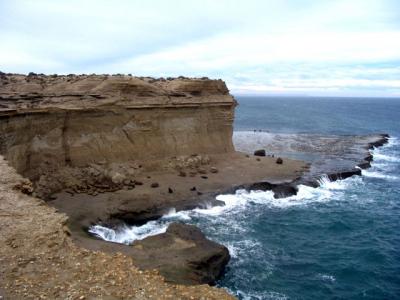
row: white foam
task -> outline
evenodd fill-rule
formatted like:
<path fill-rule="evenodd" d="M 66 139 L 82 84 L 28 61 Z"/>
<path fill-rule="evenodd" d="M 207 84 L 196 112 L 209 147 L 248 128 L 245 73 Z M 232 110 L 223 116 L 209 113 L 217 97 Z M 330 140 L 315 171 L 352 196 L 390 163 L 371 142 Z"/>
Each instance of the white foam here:
<path fill-rule="evenodd" d="M 242 298 L 240 299 L 247 300 L 255 300 L 253 299 L 262 300 L 285 300 L 289 299 L 286 295 L 279 293 L 271 291 L 246 293 L 240 290 L 238 290 L 236 294 Z"/>
<path fill-rule="evenodd" d="M 336 278 L 334 276 L 326 274 L 318 274 L 319 279 L 320 278 L 324 281 L 332 282 L 332 283 L 336 281 Z"/>
<path fill-rule="evenodd" d="M 168 212 L 168 213 L 163 216 L 162 219 L 169 220 L 173 219 L 174 220 L 178 219 L 179 220 L 186 221 L 191 220 L 190 213 L 190 211 L 179 211 L 177 212 L 175 208 L 171 208 Z"/>
<path fill-rule="evenodd" d="M 399 178 L 396 176 L 392 175 L 388 175 L 378 171 L 366 170 L 362 170 L 362 175 L 366 177 L 375 178 L 390 180 L 396 180 Z"/>
<path fill-rule="evenodd" d="M 347 188 L 347 182 L 349 181 L 344 180 L 340 180 L 332 181 L 327 177 L 329 176 L 323 176 L 318 180 L 318 184 L 319 183 L 321 188 L 324 188 L 330 190 L 343 190 Z"/>
<path fill-rule="evenodd" d="M 272 208 L 286 208 L 294 206 L 309 204 L 309 203 L 316 202 L 328 201 L 331 197 L 333 193 L 330 189 L 334 190 L 334 185 L 329 186 L 329 188 L 323 187 L 315 188 L 303 185 L 299 185 L 297 194 L 289 197 L 275 199 L 272 191 L 252 191 L 248 192 L 244 190 L 238 190 L 235 194 L 223 195 L 219 195 L 217 199 L 225 202 L 227 207 L 221 207 L 213 208 L 206 213 L 215 215 L 232 210 L 234 208 L 243 207 L 250 203 L 255 203 L 265 205 Z M 335 186 L 339 188 L 339 185 Z"/>
<path fill-rule="evenodd" d="M 159 234 L 165 232 L 169 224 L 162 224 L 156 221 L 151 221 L 141 226 L 131 226 L 123 225 L 116 230 L 99 225 L 94 225 L 89 228 L 89 232 L 97 236 L 106 241 L 124 244 L 132 244 L 136 240 L 141 240 L 147 237 Z"/>
<path fill-rule="evenodd" d="M 376 150 L 373 154 L 374 161 L 379 161 L 396 162 L 400 162 L 400 158 L 393 156 L 391 156 L 379 153 L 375 153 L 377 152 Z"/>

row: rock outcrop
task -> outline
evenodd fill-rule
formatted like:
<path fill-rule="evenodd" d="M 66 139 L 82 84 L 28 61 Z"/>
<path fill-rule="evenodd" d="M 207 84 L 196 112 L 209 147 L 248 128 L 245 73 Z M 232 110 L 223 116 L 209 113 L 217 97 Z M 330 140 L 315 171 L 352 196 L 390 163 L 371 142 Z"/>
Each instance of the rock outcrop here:
<path fill-rule="evenodd" d="M 44 173 L 53 172 L 61 167 L 84 167 L 91 163 L 114 163 L 139 160 L 155 161 L 162 158 L 197 153 L 223 153 L 233 151 L 232 137 L 232 124 L 236 102 L 230 94 L 224 82 L 220 80 L 178 78 L 169 80 L 115 75 L 48 76 L 32 74 L 28 76 L 20 75 L 7 75 L 3 73 L 0 77 L 0 151 L 16 169 L 20 173 L 34 180 Z M 151 167 L 156 168 L 158 163 L 152 163 Z"/>
<path fill-rule="evenodd" d="M 207 239 L 204 235 L 197 227 L 190 225 L 176 223 L 172 223 L 168 228 L 166 233 L 152 236 L 140 241 L 136 241 L 133 245 L 133 254 L 139 267 L 146 269 L 158 269 L 161 275 L 165 276 L 169 281 L 187 284 L 209 283 L 213 284 L 222 273 L 225 266 L 228 262 L 230 258 L 229 252 L 226 247 L 211 241 Z M 157 260 L 151 259 L 157 256 Z"/>

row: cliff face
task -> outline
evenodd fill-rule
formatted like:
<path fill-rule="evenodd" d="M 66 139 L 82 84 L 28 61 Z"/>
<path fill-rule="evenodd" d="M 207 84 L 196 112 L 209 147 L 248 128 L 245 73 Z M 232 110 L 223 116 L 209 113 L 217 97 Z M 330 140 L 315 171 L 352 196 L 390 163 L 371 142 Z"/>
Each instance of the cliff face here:
<path fill-rule="evenodd" d="M 232 125 L 236 103 L 223 81 L 219 80 L 178 78 L 170 80 L 121 76 L 96 75 L 86 76 L 40 76 L 6 75 L 0 74 L 0 151 L 19 172 L 32 178 L 43 170 L 65 166 L 80 167 L 92 163 L 124 162 L 130 160 L 153 160 L 182 155 L 222 153 L 233 151 L 232 139 Z"/>

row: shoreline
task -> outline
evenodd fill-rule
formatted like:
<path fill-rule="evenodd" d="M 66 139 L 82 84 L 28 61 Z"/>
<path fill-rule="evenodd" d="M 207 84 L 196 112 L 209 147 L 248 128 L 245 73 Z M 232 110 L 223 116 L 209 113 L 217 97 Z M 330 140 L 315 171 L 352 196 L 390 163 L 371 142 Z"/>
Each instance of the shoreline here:
<path fill-rule="evenodd" d="M 23 295 L 24 291 L 20 287 L 26 279 L 23 279 L 18 282 L 15 281 L 14 272 L 10 268 L 16 263 L 15 259 L 19 257 L 28 262 L 33 258 L 35 263 L 35 274 L 37 274 L 37 267 L 41 265 L 40 269 L 44 270 L 38 278 L 39 281 L 44 279 L 42 276 L 46 276 L 46 280 L 49 281 L 54 282 L 55 286 L 59 286 L 57 276 L 53 276 L 50 274 L 58 274 L 55 268 L 52 272 L 48 267 L 48 259 L 49 253 L 53 253 L 50 257 L 60 257 L 58 253 L 63 252 L 62 256 L 69 255 L 64 251 L 78 253 L 86 253 L 85 256 L 92 257 L 95 259 L 95 257 L 104 259 L 107 257 L 112 257 L 113 263 L 117 257 L 124 262 L 131 261 L 131 258 L 125 254 L 117 254 L 123 252 L 128 246 L 102 241 L 91 238 L 91 241 L 98 245 L 102 243 L 101 251 L 95 247 L 91 250 L 86 250 L 78 243 L 69 237 L 71 233 L 70 229 L 66 226 L 68 223 L 66 216 L 55 209 L 47 205 L 42 201 L 23 194 L 10 188 L 10 186 L 18 186 L 17 189 L 25 188 L 21 183 L 15 184 L 18 182 L 25 182 L 20 175 L 17 174 L 9 167 L 4 166 L 5 161 L 2 161 L 2 170 L 6 171 L 10 174 L 14 174 L 12 178 L 9 177 L 8 183 L 3 181 L 1 185 L 2 189 L 1 193 L 3 197 L 6 197 L 5 193 L 7 193 L 9 198 L 13 198 L 13 202 L 9 203 L 5 208 L 2 204 L 2 211 L 6 211 L 10 215 L 21 216 L 18 222 L 19 226 L 12 225 L 6 219 L 6 224 L 2 224 L 5 229 L 8 225 L 9 236 L 19 235 L 21 239 L 21 230 L 25 230 L 29 227 L 32 231 L 38 225 L 43 229 L 43 224 L 47 224 L 45 228 L 49 227 L 50 232 L 54 232 L 54 228 L 58 226 L 57 235 L 62 238 L 63 242 L 54 244 L 56 248 L 48 248 L 49 250 L 44 251 L 45 256 L 39 257 L 41 249 L 49 247 L 48 245 L 54 243 L 52 238 L 48 237 L 48 232 L 44 237 L 40 231 L 30 233 L 28 232 L 23 233 L 28 237 L 24 239 L 26 241 L 39 239 L 41 244 L 36 246 L 38 248 L 32 248 L 30 242 L 21 244 L 22 240 L 9 239 L 4 243 L 12 246 L 13 252 L 8 252 L 3 249 L 2 258 L 3 256 L 2 270 L 8 275 L 3 280 L 1 285 L 9 295 Z M 221 293 L 214 289 L 205 291 L 202 285 L 187 286 L 187 288 L 192 290 L 190 295 L 196 295 L 196 286 L 203 291 L 201 292 L 209 293 L 210 298 L 216 297 L 216 299 L 222 299 L 229 296 L 224 293 L 226 292 Z M 56 290 L 47 288 L 44 290 L 36 280 L 32 281 L 31 277 L 29 282 L 36 282 L 39 286 L 33 290 L 29 291 L 35 296 L 35 290 L 41 293 L 46 290 L 47 295 L 55 295 Z M 76 258 L 72 258 L 72 260 L 65 261 L 63 267 L 65 271 L 71 273 L 71 264 L 77 264 Z M 18 269 L 18 278 L 28 278 L 31 276 L 25 277 L 33 271 Z M 36 225 L 32 224 L 31 217 L 27 218 L 30 215 L 35 215 L 36 209 L 41 216 L 35 223 Z M 50 222 L 39 219 L 45 217 L 42 211 L 46 211 L 47 218 L 51 220 L 55 218 L 56 222 L 52 221 Z M 385 143 L 370 145 L 368 144 L 364 147 L 369 149 L 374 146 L 379 147 Z M 157 278 L 157 273 L 152 273 L 149 270 L 149 278 Z M 115 295 L 127 292 L 123 287 L 120 293 L 113 292 Z M 80 265 L 79 269 L 75 269 L 72 274 L 79 270 L 79 273 L 83 273 Z M 93 270 L 93 266 L 87 266 L 85 271 Z M 20 209 L 15 207 L 15 201 L 19 202 Z M 67 293 L 77 294 L 70 288 L 66 288 L 70 291 Z M 175 292 L 182 291 L 185 287 L 175 289 Z M 132 269 L 128 272 L 144 272 L 137 269 L 135 271 Z M 121 265 L 119 264 L 114 267 L 121 269 Z M 9 261 L 8 263 L 4 264 L 4 259 Z M 13 255 L 14 259 L 10 261 L 11 255 Z M 120 282 L 119 285 L 125 285 L 125 283 Z M 23 249 L 32 249 L 28 252 Z M 17 196 L 11 196 L 11 194 L 16 194 Z M 28 258 L 27 253 L 30 253 Z M 161 300 L 162 297 L 158 294 Z M 161 283 L 157 283 L 158 286 Z M 12 294 L 10 292 L 12 288 Z"/>
<path fill-rule="evenodd" d="M 138 213 L 128 218 L 129 211 L 119 215 L 113 215 L 112 218 L 119 220 L 132 225 L 140 225 L 150 221 L 162 218 L 170 209 L 174 209 L 176 212 L 188 210 L 192 210 L 196 208 L 204 208 L 207 200 L 209 206 L 222 205 L 218 200 L 213 200 L 218 194 L 232 194 L 241 189 L 244 189 L 248 191 L 257 190 L 265 191 L 269 190 L 273 191 L 275 198 L 282 198 L 296 195 L 298 190 L 298 185 L 307 185 L 315 188 L 319 186 L 322 179 L 326 178 L 331 181 L 345 179 L 354 175 L 361 175 L 361 168 L 366 168 L 370 167 L 370 163 L 373 159 L 372 154 L 368 151 L 376 147 L 380 147 L 388 142 L 388 135 L 383 134 L 370 136 L 368 142 L 361 148 L 366 150 L 360 154 L 360 159 L 355 164 L 353 168 L 345 169 L 331 173 L 310 178 L 305 170 L 302 175 L 294 178 L 278 181 L 270 178 L 259 181 L 253 181 L 246 184 L 234 185 L 224 189 L 218 189 L 211 192 L 206 192 L 200 196 L 196 195 L 189 200 L 163 203 L 160 208 L 152 213 L 146 212 Z M 107 241 L 99 241 L 87 236 L 87 227 L 84 234 L 80 227 L 73 234 L 76 242 L 86 248 L 110 252 L 116 251 L 117 249 L 134 258 L 142 255 L 122 245 L 116 245 Z M 118 228 L 119 223 L 101 220 L 95 224 Z M 144 263 L 138 262 L 139 266 L 144 266 L 144 268 L 150 268 L 154 265 L 147 263 L 147 256 Z M 265 157 L 270 163 L 275 161 L 275 158 L 269 157 Z M 59 203 L 68 203 L 65 198 L 60 198 Z M 135 240 L 132 245 L 141 244 L 141 240 Z M 149 235 L 154 238 L 163 236 L 163 234 Z M 245 153 L 244 157 L 256 159 L 261 159 L 255 156 L 249 157 Z M 179 278 L 182 283 L 187 283 L 185 279 Z M 66 207 L 58 207 L 56 199 L 56 207 L 61 210 Z M 214 279 L 218 279 L 219 274 Z M 303 164 L 302 168 L 306 167 Z M 177 280 L 172 278 L 172 281 Z M 289 160 L 283 159 L 287 162 Z M 79 201 L 86 201 L 82 199 Z"/>

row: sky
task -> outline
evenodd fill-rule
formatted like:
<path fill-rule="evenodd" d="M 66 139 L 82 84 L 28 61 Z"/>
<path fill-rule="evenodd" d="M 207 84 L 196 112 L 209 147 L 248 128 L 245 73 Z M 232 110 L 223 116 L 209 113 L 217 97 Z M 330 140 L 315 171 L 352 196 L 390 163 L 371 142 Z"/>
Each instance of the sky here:
<path fill-rule="evenodd" d="M 232 93 L 238 95 L 283 95 L 400 97 L 400 0 L 259 0 L 184 0 L 125 0 L 0 0 L 0 72 L 62 74 L 121 73 L 142 76 L 164 77 L 177 76 L 221 78 L 225 80 Z"/>

